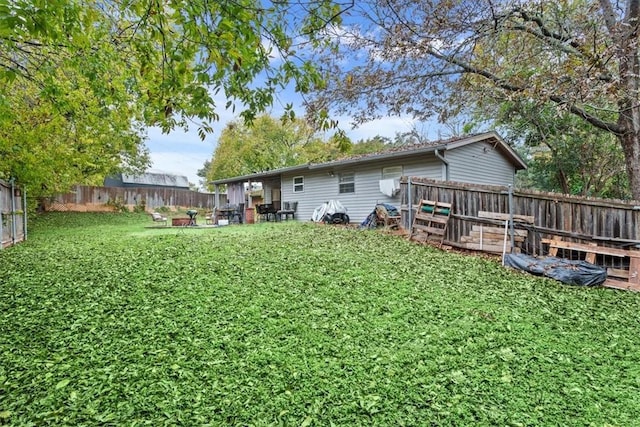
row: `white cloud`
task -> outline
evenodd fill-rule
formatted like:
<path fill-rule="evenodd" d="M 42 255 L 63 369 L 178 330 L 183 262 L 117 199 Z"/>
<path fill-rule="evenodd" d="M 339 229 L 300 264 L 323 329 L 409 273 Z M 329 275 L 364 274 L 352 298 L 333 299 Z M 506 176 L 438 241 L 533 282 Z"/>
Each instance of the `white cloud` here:
<path fill-rule="evenodd" d="M 382 136 L 392 138 L 398 133 L 411 131 L 417 121 L 410 117 L 384 117 L 363 124 L 354 129 L 351 129 L 346 132 L 350 139 L 354 142 L 365 139 L 372 138 L 376 136 Z M 346 117 L 339 120 L 342 123 L 347 123 L 351 119 Z"/>
<path fill-rule="evenodd" d="M 205 161 L 211 159 L 221 128 L 227 123 L 219 122 L 215 124 L 216 129 L 213 134 L 209 134 L 204 141 L 199 138 L 196 127 L 186 132 L 176 130 L 168 134 L 164 134 L 157 128 L 149 128 L 148 133 L 149 138 L 146 144 L 150 152 L 151 168 L 161 170 L 170 173 L 187 176 L 189 182 L 198 185 L 200 179 L 197 175 L 197 171 L 202 168 Z"/>
<path fill-rule="evenodd" d="M 152 162 L 152 168 L 165 172 L 183 176 L 186 176 L 189 182 L 198 185 L 200 179 L 197 175 L 197 171 L 202 168 L 205 161 L 211 158 L 211 153 L 191 154 L 185 154 L 174 151 L 164 151 L 160 152 L 156 151 L 150 154 Z"/>

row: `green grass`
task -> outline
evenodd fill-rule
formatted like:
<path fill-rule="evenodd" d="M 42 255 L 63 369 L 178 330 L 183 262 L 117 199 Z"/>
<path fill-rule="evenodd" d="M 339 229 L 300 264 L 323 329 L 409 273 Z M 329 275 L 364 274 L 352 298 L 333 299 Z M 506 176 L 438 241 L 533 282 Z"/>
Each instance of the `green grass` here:
<path fill-rule="evenodd" d="M 576 288 L 506 270 L 492 260 L 445 253 L 378 232 L 308 224 L 281 223 L 202 229 L 144 229 L 150 222 L 148 216 L 131 214 L 49 214 L 30 224 L 29 241 L 0 253 L 0 425 L 179 425 L 298 426 L 321 425 L 362 426 L 557 425 L 632 426 L 640 421 L 640 294 L 610 290 Z"/>

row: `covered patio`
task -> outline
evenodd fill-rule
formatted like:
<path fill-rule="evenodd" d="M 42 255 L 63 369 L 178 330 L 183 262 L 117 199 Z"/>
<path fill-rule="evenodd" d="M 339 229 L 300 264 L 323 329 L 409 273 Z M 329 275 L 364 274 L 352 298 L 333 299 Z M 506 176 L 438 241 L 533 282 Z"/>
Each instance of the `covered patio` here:
<path fill-rule="evenodd" d="M 292 172 L 305 169 L 307 165 L 293 167 L 229 178 L 212 181 L 214 188 L 214 215 L 222 217 L 240 214 L 239 223 L 253 223 L 257 221 L 274 221 L 288 219 L 294 219 L 298 202 L 282 200 L 282 174 L 286 172 Z M 226 186 L 228 202 L 227 204 L 221 203 L 221 191 L 223 186 Z"/>

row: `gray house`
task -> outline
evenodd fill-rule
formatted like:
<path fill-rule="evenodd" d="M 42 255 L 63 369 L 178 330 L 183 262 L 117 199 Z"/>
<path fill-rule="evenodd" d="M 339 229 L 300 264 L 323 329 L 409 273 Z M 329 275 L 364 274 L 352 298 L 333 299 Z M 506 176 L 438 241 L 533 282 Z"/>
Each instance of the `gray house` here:
<path fill-rule="evenodd" d="M 516 171 L 526 169 L 526 164 L 513 149 L 494 131 L 482 134 L 460 137 L 423 144 L 402 147 L 384 152 L 348 158 L 317 164 L 307 164 L 213 181 L 215 188 L 216 206 L 220 206 L 217 199 L 219 185 L 244 188 L 246 183 L 261 182 L 264 190 L 264 202 L 280 206 L 282 202 L 298 202 L 296 216 L 298 220 L 310 220 L 315 208 L 329 200 L 339 200 L 348 210 L 351 222 L 362 222 L 377 203 L 388 203 L 400 207 L 399 180 L 401 176 L 421 177 L 451 181 L 492 185 L 513 185 Z M 252 206 L 251 200 L 244 200 L 246 206 Z"/>

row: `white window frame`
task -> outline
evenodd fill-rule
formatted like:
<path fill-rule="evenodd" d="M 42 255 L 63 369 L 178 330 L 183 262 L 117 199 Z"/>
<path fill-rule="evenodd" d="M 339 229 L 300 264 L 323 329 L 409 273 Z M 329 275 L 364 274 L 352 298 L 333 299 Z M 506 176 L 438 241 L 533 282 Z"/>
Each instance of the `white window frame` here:
<path fill-rule="evenodd" d="M 382 168 L 382 178 L 383 180 L 390 179 L 400 179 L 403 173 L 403 167 L 401 166 L 389 166 L 391 167 L 386 167 Z"/>
<path fill-rule="evenodd" d="M 338 185 L 338 194 L 351 194 L 355 193 L 355 172 L 344 172 L 339 174 Z M 352 191 L 343 191 L 343 185 L 351 185 L 353 189 Z M 349 178 L 350 176 L 350 180 L 346 181 L 344 180 Z"/>
<path fill-rule="evenodd" d="M 293 193 L 300 193 L 304 192 L 304 176 L 294 176 L 292 180 L 292 187 Z M 296 182 L 297 179 L 301 180 L 299 181 L 301 182 Z"/>

